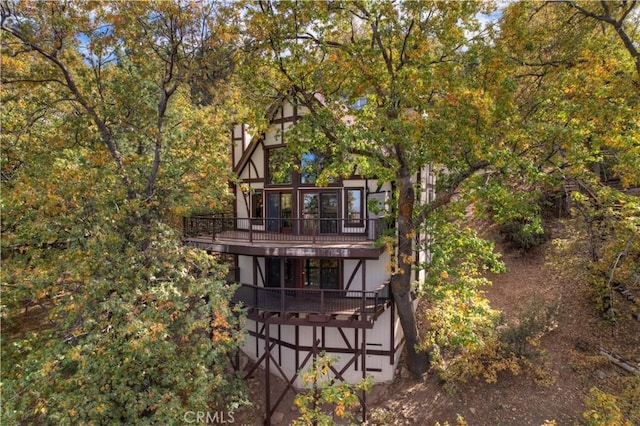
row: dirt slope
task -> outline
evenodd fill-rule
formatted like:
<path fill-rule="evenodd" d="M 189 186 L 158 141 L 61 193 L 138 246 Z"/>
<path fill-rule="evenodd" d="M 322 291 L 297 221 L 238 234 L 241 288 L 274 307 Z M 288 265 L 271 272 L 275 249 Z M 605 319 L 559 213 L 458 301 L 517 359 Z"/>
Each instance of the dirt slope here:
<path fill-rule="evenodd" d="M 494 229 L 483 228 L 483 233 L 496 241 L 496 249 L 502 253 L 508 272 L 490 277 L 494 284 L 485 291 L 493 307 L 501 310 L 509 321 L 513 321 L 531 302 L 557 304 L 557 327 L 545 335 L 541 341 L 541 348 L 546 355 L 540 362 L 545 364 L 546 385 L 537 385 L 533 377 L 525 374 L 514 376 L 508 373 L 501 374 L 496 384 L 487 384 L 480 380 L 469 383 L 453 395 L 445 392 L 435 374 L 430 374 L 423 384 L 402 378 L 387 386 L 378 386 L 369 397 L 371 405 L 381 413 L 392 414 L 387 418 L 395 424 L 422 425 L 433 425 L 437 422 L 455 424 L 457 416 L 461 415 L 469 425 L 491 426 L 506 425 L 541 425 L 553 420 L 559 425 L 572 425 L 582 421 L 585 408 L 583 401 L 590 388 L 595 386 L 604 391 L 615 391 L 620 377 L 624 372 L 598 355 L 599 347 L 605 347 L 635 362 L 640 361 L 640 322 L 629 319 L 621 320 L 616 327 L 602 320 L 591 301 L 587 286 L 569 273 L 563 273 L 550 265 L 549 259 L 562 266 L 563 259 L 550 259 L 555 253 L 551 242 L 530 253 L 525 254 L 509 248 Z M 566 223 L 556 220 L 552 225 L 553 238 L 565 238 L 570 230 Z M 633 308 L 620 299 L 618 303 L 624 315 Z M 636 401 L 640 405 L 640 394 Z"/>

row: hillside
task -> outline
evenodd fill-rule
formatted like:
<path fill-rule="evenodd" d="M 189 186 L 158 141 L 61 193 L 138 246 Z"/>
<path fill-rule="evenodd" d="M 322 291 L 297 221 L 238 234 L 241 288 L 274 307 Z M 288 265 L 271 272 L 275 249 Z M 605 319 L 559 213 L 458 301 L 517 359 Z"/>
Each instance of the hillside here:
<path fill-rule="evenodd" d="M 604 392 L 620 394 L 621 378 L 629 374 L 598 355 L 601 347 L 623 356 L 637 366 L 640 362 L 640 322 L 631 319 L 632 304 L 616 294 L 616 308 L 620 310 L 620 319 L 616 325 L 603 321 L 590 298 L 589 290 L 578 274 L 574 274 L 570 266 L 572 259 L 559 251 L 551 241 L 533 252 L 524 254 L 508 247 L 492 227 L 484 227 L 481 231 L 485 236 L 496 241 L 496 249 L 501 252 L 508 269 L 507 273 L 490 276 L 493 283 L 486 293 L 493 307 L 503 312 L 508 323 L 514 323 L 522 312 L 533 304 L 557 306 L 554 329 L 541 338 L 541 357 L 534 361 L 543 368 L 542 384 L 537 384 L 534 375 L 524 373 L 517 376 L 507 373 L 501 374 L 496 384 L 489 384 L 480 380 L 468 383 L 453 394 L 444 391 L 436 374 L 430 374 L 425 382 L 417 384 L 409 379 L 400 378 L 390 386 L 378 386 L 368 398 L 381 419 L 392 420 L 392 424 L 432 425 L 437 422 L 455 424 L 457 416 L 461 415 L 469 425 L 542 425 L 555 419 L 556 425 L 570 425 L 582 421 L 585 408 L 584 399 L 594 385 Z M 558 242 L 568 237 L 572 231 L 570 222 L 554 221 L 551 225 L 552 239 Z M 631 398 L 636 407 L 640 407 L 640 395 Z"/>

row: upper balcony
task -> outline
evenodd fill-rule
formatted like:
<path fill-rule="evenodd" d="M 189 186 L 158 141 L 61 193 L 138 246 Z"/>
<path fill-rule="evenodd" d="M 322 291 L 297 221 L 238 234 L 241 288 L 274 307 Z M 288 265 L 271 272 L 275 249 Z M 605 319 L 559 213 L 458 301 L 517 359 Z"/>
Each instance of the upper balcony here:
<path fill-rule="evenodd" d="M 300 257 L 328 257 L 378 259 L 384 249 L 373 244 L 386 228 L 384 219 L 364 219 L 356 222 L 345 219 L 301 218 L 277 218 L 255 219 L 231 217 L 217 217 L 209 215 L 198 215 L 183 218 L 184 242 L 208 251 L 257 256 Z"/>

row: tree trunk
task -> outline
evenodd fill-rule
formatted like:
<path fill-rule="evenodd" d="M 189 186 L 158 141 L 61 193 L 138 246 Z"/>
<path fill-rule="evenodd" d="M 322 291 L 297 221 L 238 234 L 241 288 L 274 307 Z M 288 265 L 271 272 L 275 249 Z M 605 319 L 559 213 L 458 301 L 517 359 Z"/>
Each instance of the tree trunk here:
<path fill-rule="evenodd" d="M 416 230 L 412 219 L 415 200 L 415 194 L 409 173 L 405 170 L 400 170 L 398 174 L 398 205 L 397 228 L 398 237 L 397 256 L 397 271 L 391 279 L 391 288 L 405 339 L 407 351 L 407 367 L 417 381 L 422 379 L 422 375 L 427 369 L 430 361 L 428 353 L 417 349 L 420 343 L 416 323 L 415 312 L 411 295 L 411 280 L 414 251 L 413 240 Z"/>

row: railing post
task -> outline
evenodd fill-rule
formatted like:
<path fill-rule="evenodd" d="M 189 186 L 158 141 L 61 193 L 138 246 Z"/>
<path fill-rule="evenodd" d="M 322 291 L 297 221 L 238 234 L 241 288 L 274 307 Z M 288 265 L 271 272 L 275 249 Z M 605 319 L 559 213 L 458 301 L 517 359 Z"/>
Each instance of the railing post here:
<path fill-rule="evenodd" d="M 249 228 L 249 242 L 252 243 L 253 241 L 253 220 L 251 219 L 249 219 L 249 224 L 248 222 Z"/>
<path fill-rule="evenodd" d="M 314 245 L 316 242 L 316 234 L 318 233 L 318 229 L 319 221 L 322 219 L 316 219 L 318 220 L 314 220 L 314 224 L 312 230 L 312 241 Z"/>
<path fill-rule="evenodd" d="M 285 292 L 282 287 L 281 289 L 280 287 L 280 299 L 281 304 L 279 312 L 285 312 Z"/>
<path fill-rule="evenodd" d="M 365 312 L 365 308 L 366 304 L 365 305 L 366 296 L 366 292 L 364 291 L 362 292 L 361 293 L 361 312 L 364 316 Z"/>
<path fill-rule="evenodd" d="M 257 286 L 253 286 L 254 298 L 254 308 L 260 308 L 260 306 L 258 296 L 258 288 Z"/>
<path fill-rule="evenodd" d="M 214 242 L 217 238 L 217 231 L 220 229 L 216 229 L 216 222 L 219 221 L 221 227 L 224 223 L 224 219 L 218 219 L 214 217 L 212 219 L 211 217 L 212 229 L 212 233 Z"/>

